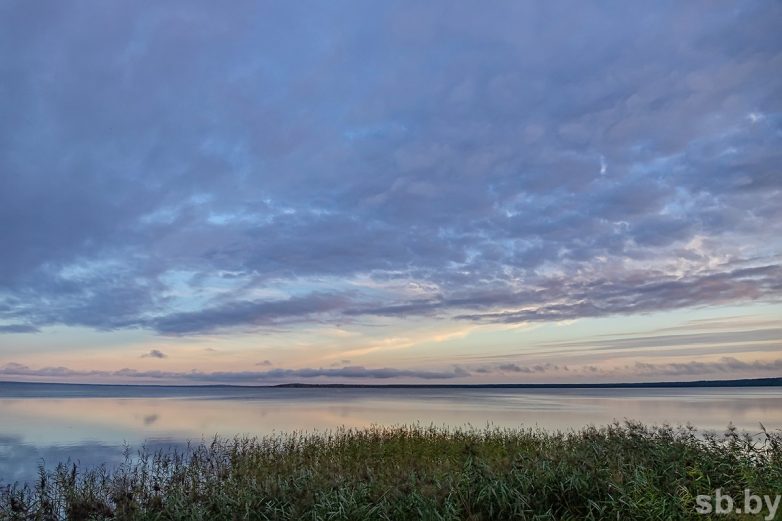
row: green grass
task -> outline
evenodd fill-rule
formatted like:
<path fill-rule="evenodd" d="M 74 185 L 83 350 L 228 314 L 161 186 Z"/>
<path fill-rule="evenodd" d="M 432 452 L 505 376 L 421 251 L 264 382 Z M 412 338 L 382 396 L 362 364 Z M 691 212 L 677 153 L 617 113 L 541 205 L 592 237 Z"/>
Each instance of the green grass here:
<path fill-rule="evenodd" d="M 709 519 L 695 512 L 695 495 L 712 494 L 716 488 L 739 499 L 747 487 L 756 495 L 782 493 L 782 435 L 763 432 L 753 436 L 730 430 L 718 436 L 703 435 L 687 428 L 653 427 L 628 423 L 564 433 L 509 429 L 466 429 L 448 430 L 415 426 L 283 435 L 256 439 L 216 440 L 181 453 L 142 453 L 128 456 L 120 468 L 81 469 L 64 464 L 49 471 L 41 469 L 38 481 L 24 486 L 7 486 L 0 494 L 0 519 L 27 520 L 74 519 L 214 520 L 259 519 L 311 520 L 420 519 L 630 520 Z"/>

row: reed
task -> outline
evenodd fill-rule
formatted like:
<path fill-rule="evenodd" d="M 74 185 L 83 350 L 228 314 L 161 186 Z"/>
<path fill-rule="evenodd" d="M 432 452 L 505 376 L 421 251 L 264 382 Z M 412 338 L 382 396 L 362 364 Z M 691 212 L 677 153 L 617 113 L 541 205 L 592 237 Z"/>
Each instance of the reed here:
<path fill-rule="evenodd" d="M 5 485 L 0 493 L 0 518 L 12 520 L 106 519 L 129 520 L 364 520 L 369 519 L 502 520 L 632 520 L 707 519 L 695 511 L 695 496 L 720 489 L 739 498 L 747 487 L 757 494 L 782 494 L 782 437 L 779 432 L 740 433 L 731 428 L 721 434 L 703 434 L 692 429 L 627 422 L 569 432 L 551 432 L 535 429 L 471 428 L 451 429 L 417 426 L 376 427 L 312 433 L 295 433 L 259 438 L 218 439 L 177 452 L 127 452 L 124 464 L 113 468 L 80 468 L 67 462 L 51 469 L 41 468 L 35 483 Z"/>

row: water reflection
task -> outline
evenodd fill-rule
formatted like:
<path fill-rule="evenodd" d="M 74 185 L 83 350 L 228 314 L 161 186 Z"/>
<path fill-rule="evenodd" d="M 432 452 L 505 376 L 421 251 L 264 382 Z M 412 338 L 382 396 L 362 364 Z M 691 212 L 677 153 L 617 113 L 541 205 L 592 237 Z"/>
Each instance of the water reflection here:
<path fill-rule="evenodd" d="M 731 422 L 741 429 L 757 432 L 760 422 L 770 429 L 782 429 L 782 388 L 722 389 L 579 389 L 557 390 L 433 389 L 278 389 L 96 388 L 87 386 L 49 387 L 0 384 L 0 482 L 31 479 L 39 461 L 51 465 L 69 458 L 88 465 L 113 464 L 121 459 L 123 444 L 157 448 L 179 446 L 189 440 L 197 441 L 215 436 L 260 435 L 296 430 L 322 430 L 341 426 L 360 427 L 378 424 L 418 423 L 451 426 L 490 424 L 503 427 L 532 426 L 564 430 L 629 418 L 651 423 L 693 424 L 701 429 L 722 430 Z"/>

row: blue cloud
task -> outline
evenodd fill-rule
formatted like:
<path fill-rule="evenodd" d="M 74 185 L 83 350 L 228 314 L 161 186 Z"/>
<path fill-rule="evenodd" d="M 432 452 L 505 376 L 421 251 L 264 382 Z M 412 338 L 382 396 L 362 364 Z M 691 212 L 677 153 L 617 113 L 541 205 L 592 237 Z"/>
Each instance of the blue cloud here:
<path fill-rule="evenodd" d="M 23 333 L 58 324 L 108 330 L 139 328 L 177 335 L 350 319 L 361 315 L 396 316 L 416 314 L 484 321 L 554 320 L 754 300 L 778 300 L 782 289 L 782 175 L 782 76 L 781 5 L 747 1 L 726 8 L 676 4 L 624 5 L 587 2 L 566 6 L 540 2 L 470 6 L 437 1 L 376 6 L 343 1 L 311 6 L 172 2 L 148 7 L 131 2 L 108 6 L 95 2 L 47 10 L 26 2 L 7 3 L 0 18 L 0 246 L 0 333 Z M 382 288 L 385 283 L 410 283 L 428 290 L 417 298 Z M 358 276 L 377 282 L 376 287 L 344 289 Z M 256 293 L 273 291 L 283 295 L 259 298 Z"/>

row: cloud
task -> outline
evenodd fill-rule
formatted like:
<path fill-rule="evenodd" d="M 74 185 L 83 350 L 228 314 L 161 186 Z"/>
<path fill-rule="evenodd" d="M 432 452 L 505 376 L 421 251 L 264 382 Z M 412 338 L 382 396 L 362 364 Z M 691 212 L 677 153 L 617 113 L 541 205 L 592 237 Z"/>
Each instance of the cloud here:
<path fill-rule="evenodd" d="M 706 304 L 717 304 L 755 300 L 776 299 L 782 280 L 782 265 L 769 265 L 718 272 L 708 272 L 688 277 L 678 277 L 653 273 L 633 272 L 607 279 L 600 279 L 591 281 L 556 279 L 545 281 L 544 291 L 526 292 L 500 298 L 495 302 L 520 306 L 525 307 L 519 310 L 459 315 L 459 319 L 508 323 L 563 320 L 587 317 L 595 317 L 619 314 L 629 314 L 696 306 Z M 436 305 L 449 305 L 448 301 Z M 449 304 L 460 304 L 456 301 Z"/>
<path fill-rule="evenodd" d="M 157 349 L 153 349 L 146 353 L 141 356 L 143 358 L 156 358 L 160 359 L 167 358 L 167 355 L 161 351 Z"/>
<path fill-rule="evenodd" d="M 260 366 L 264 366 L 269 367 L 267 366 L 271 366 L 274 364 L 269 360 L 264 360 L 260 362 L 258 362 L 254 365 Z"/>
<path fill-rule="evenodd" d="M 272 325 L 292 321 L 304 321 L 316 315 L 335 310 L 346 303 L 347 299 L 340 295 L 315 293 L 304 296 L 272 301 L 236 301 L 198 311 L 177 313 L 161 317 L 150 321 L 153 328 L 162 333 L 172 334 L 203 333 L 222 328 Z"/>
<path fill-rule="evenodd" d="M 424 4 L 406 1 L 378 10 L 368 5 L 324 3 L 303 12 L 295 6 L 169 2 L 155 6 L 86 4 L 46 11 L 26 1 L 6 7 L 0 24 L 1 135 L 9 136 L 0 152 L 0 223 L 0 297 L 0 333 L 21 333 L 59 325 L 110 331 L 143 329 L 166 335 L 197 335 L 348 321 L 367 315 L 391 320 L 416 315 L 484 322 L 551 321 L 753 301 L 778 302 L 782 294 L 782 176 L 777 174 L 782 158 L 782 44 L 776 34 L 782 15 L 780 4 L 743 2 L 702 15 L 702 5 L 559 5 L 541 2 L 454 5 L 440 0 Z M 407 284 L 428 289 L 415 297 L 387 287 Z"/>
<path fill-rule="evenodd" d="M 517 364 L 511 364 L 504 364 L 497 366 L 501 371 L 512 372 L 526 372 L 528 373 L 533 371 L 525 367 L 518 366 Z"/>
<path fill-rule="evenodd" d="M 0 333 L 36 333 L 41 331 L 37 327 L 26 324 L 8 324 L 6 325 L 0 325 Z"/>
<path fill-rule="evenodd" d="M 542 373 L 560 370 L 560 366 L 551 363 L 541 364 L 535 364 L 531 366 L 523 366 L 513 363 L 508 363 L 504 364 L 501 364 L 496 367 L 500 372 L 521 373 L 531 374 L 536 373 Z M 491 372 L 491 370 L 489 369 L 483 372 Z M 568 371 L 565 367 L 563 370 Z"/>
<path fill-rule="evenodd" d="M 692 361 L 681 363 L 650 363 L 638 362 L 629 368 L 641 375 L 668 376 L 675 376 L 725 374 L 734 375 L 738 372 L 777 372 L 782 371 L 782 359 L 767 361 L 757 361 L 749 362 L 741 361 L 733 357 L 723 357 L 715 362 L 708 362 Z"/>
<path fill-rule="evenodd" d="M 0 375 L 15 377 L 82 378 L 111 378 L 203 382 L 235 383 L 240 384 L 288 382 L 300 378 L 306 379 L 317 378 L 366 379 L 386 380 L 397 378 L 409 378 L 429 380 L 445 380 L 470 376 L 470 372 L 463 368 L 457 367 L 449 371 L 435 371 L 386 368 L 366 368 L 362 366 L 347 366 L 339 368 L 331 368 L 273 369 L 265 371 L 224 371 L 206 372 L 193 370 L 188 372 L 149 370 L 138 370 L 127 368 L 114 371 L 92 370 L 75 370 L 60 366 L 34 369 L 22 364 L 9 363 L 0 367 Z"/>
<path fill-rule="evenodd" d="M 727 344 L 731 346 L 739 344 L 772 343 L 778 347 L 782 347 L 782 328 L 770 327 L 759 329 L 752 329 L 741 331 L 729 331 L 667 335 L 659 334 L 655 335 L 613 338 L 602 338 L 598 340 L 588 340 L 568 342 L 551 342 L 544 345 L 548 348 L 577 348 L 591 350 L 625 350 L 646 349 L 708 345 L 714 347 Z"/>
<path fill-rule="evenodd" d="M 691 360 L 679 362 L 637 362 L 620 366 L 605 366 L 590 364 L 574 366 L 566 366 L 550 363 L 538 363 L 526 365 L 511 362 L 494 365 L 484 365 L 469 367 L 454 366 L 448 370 L 425 370 L 384 367 L 380 368 L 369 368 L 362 366 L 327 367 L 290 369 L 278 368 L 259 371 L 182 371 L 140 370 L 129 368 L 114 370 L 78 370 L 60 366 L 33 368 L 23 364 L 10 363 L 0 366 L 0 376 L 23 379 L 38 378 L 87 381 L 99 381 L 105 379 L 133 382 L 165 382 L 191 384 L 214 383 L 244 385 L 266 385 L 295 382 L 299 380 L 368 381 L 385 381 L 399 379 L 409 379 L 436 382 L 480 376 L 504 375 L 507 379 L 510 375 L 541 376 L 562 376 L 566 374 L 574 381 L 589 381 L 597 377 L 620 381 L 647 380 L 652 377 L 746 378 L 778 375 L 782 368 L 782 359 L 743 361 L 727 355 L 715 361 Z"/>
<path fill-rule="evenodd" d="M 647 377 L 697 377 L 712 378 L 716 375 L 723 378 L 738 378 L 774 375 L 782 371 L 782 359 L 768 360 L 742 361 L 730 356 L 725 356 L 715 361 L 692 360 L 681 362 L 664 362 L 660 363 L 638 362 L 618 367 L 601 366 L 589 364 L 572 367 L 548 363 L 528 365 L 521 365 L 514 363 L 506 363 L 493 366 L 483 366 L 472 371 L 478 374 L 500 374 L 517 373 L 530 375 L 548 373 L 548 375 L 565 372 L 584 377 L 600 376 L 602 378 L 620 379 L 624 380 L 643 379 Z"/>

